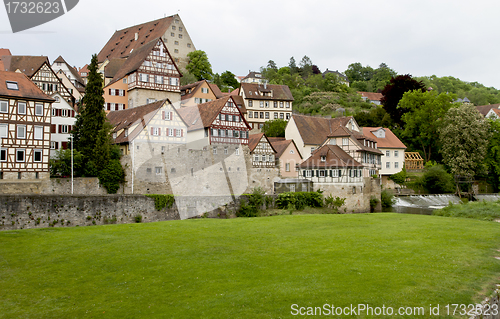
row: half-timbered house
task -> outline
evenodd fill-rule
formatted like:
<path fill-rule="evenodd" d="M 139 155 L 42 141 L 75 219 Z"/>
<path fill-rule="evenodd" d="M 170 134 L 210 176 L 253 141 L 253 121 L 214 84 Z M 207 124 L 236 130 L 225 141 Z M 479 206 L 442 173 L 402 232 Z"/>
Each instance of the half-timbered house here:
<path fill-rule="evenodd" d="M 244 118 L 240 109 L 236 104 L 232 96 L 229 96 L 209 102 L 179 109 L 177 110 L 188 126 L 188 138 L 187 142 L 193 145 L 193 148 L 205 148 L 212 145 L 214 154 L 218 153 L 218 148 L 222 148 L 224 152 L 228 152 L 228 147 L 236 145 L 248 145 L 249 132 L 250 127 Z"/>
<path fill-rule="evenodd" d="M 218 98 L 222 97 L 222 94 L 216 85 L 212 85 L 205 80 L 200 81 L 185 85 L 180 87 L 181 97 L 181 105 L 184 107 L 191 106 L 204 103 L 209 102 Z M 218 92 L 214 92 L 213 88 L 216 88 Z"/>
<path fill-rule="evenodd" d="M 0 71 L 0 179 L 45 179 L 50 177 L 49 166 L 50 140 L 51 110 L 51 104 L 55 100 L 45 94 L 24 74 L 16 72 L 8 72 Z"/>
<path fill-rule="evenodd" d="M 77 114 L 73 106 L 68 103 L 59 93 L 56 93 L 51 96 L 56 101 L 52 104 L 51 115 L 51 126 L 50 157 L 53 158 L 58 150 L 63 149 L 67 149 L 70 141 L 70 134 L 75 123 Z"/>
<path fill-rule="evenodd" d="M 59 56 L 52 64 L 51 66 L 54 71 L 63 82 L 64 84 L 70 91 L 76 100 L 81 100 L 82 95 L 85 93 L 85 82 L 80 75 L 77 69 L 73 67 L 66 62 L 62 56 Z M 64 74 L 64 77 L 61 75 Z"/>
<path fill-rule="evenodd" d="M 276 155 L 277 153 L 267 137 L 263 132 L 258 134 L 251 134 L 249 137 L 249 142 L 248 144 L 252 161 L 252 166 L 258 168 L 272 168 L 276 167 Z"/>
<path fill-rule="evenodd" d="M 47 56 L 3 56 L 2 59 L 5 71 L 18 72 L 24 73 L 32 81 L 46 94 L 50 96 L 55 93 L 58 93 L 72 105 L 75 103 L 75 99 L 69 90 L 62 82 L 51 67 Z"/>
<path fill-rule="evenodd" d="M 286 140 L 285 138 L 275 137 L 269 137 L 268 139 L 277 153 L 276 157 L 279 162 L 280 174 L 280 178 L 297 178 L 298 174 L 297 169 L 297 164 L 301 164 L 303 160 L 299 150 L 295 143 L 292 139 Z"/>
<path fill-rule="evenodd" d="M 168 98 L 173 103 L 180 102 L 180 80 L 181 74 L 174 61 L 161 38 L 156 38 L 135 49 L 131 49 L 128 56 L 122 59 L 126 59 L 116 72 L 112 80 L 104 87 L 105 95 L 105 109 L 110 111 L 119 110 L 121 105 L 125 104 L 124 108 L 132 108 Z M 116 96 L 116 90 L 123 92 Z M 119 65 L 119 63 L 115 63 L 110 65 Z M 104 67 L 104 72 L 106 75 L 106 67 Z"/>

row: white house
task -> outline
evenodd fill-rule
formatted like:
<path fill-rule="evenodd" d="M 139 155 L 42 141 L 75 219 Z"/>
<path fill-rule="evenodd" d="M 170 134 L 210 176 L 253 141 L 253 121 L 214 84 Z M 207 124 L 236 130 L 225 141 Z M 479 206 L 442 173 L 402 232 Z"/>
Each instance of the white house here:
<path fill-rule="evenodd" d="M 57 150 L 67 148 L 70 141 L 70 133 L 76 121 L 76 114 L 75 110 L 63 97 L 60 93 L 55 93 L 51 96 L 56 101 L 52 104 L 51 129 L 50 156 L 52 159 L 56 154 Z"/>

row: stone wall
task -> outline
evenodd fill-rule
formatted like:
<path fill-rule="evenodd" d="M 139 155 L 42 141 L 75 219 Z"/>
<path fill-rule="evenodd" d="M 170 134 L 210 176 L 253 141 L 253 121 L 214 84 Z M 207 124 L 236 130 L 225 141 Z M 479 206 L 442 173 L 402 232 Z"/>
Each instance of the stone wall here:
<path fill-rule="evenodd" d="M 27 195 L 31 194 L 48 195 L 71 195 L 71 178 L 54 178 L 50 179 L 17 180 L 0 180 L 0 195 Z M 100 186 L 98 178 L 93 177 L 91 178 L 75 178 L 73 183 L 74 195 L 106 195 L 107 193 L 106 189 Z M 123 187 L 117 192 L 119 193 L 123 193 Z"/>
<path fill-rule="evenodd" d="M 0 230 L 22 229 L 70 226 L 85 226 L 111 224 L 135 223 L 137 214 L 142 216 L 142 222 L 150 222 L 180 219 L 177 207 L 156 211 L 153 199 L 145 196 L 137 195 L 77 196 L 44 195 L 9 195 L 0 197 Z"/>

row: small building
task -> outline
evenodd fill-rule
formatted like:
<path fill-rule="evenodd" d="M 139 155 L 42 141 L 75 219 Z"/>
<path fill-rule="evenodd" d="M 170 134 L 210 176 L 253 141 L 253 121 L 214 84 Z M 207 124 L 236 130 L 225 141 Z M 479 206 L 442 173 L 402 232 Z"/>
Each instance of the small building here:
<path fill-rule="evenodd" d="M 66 87 L 70 90 L 70 92 L 74 97 L 76 101 L 80 101 L 85 91 L 85 82 L 76 68 L 69 65 L 61 55 L 52 63 L 52 68 L 57 75 L 62 81 Z"/>
<path fill-rule="evenodd" d="M 261 72 L 249 71 L 249 74 L 241 79 L 240 80 L 239 82 L 242 83 L 251 83 L 264 84 L 267 80 L 263 78 Z"/>
<path fill-rule="evenodd" d="M 424 168 L 424 161 L 420 154 L 417 152 L 405 152 L 405 166 L 406 170 L 423 170 Z"/>
<path fill-rule="evenodd" d="M 489 119 L 493 119 L 497 120 L 500 119 L 500 109 L 491 108 L 485 117 Z"/>
<path fill-rule="evenodd" d="M 266 121 L 280 119 L 288 121 L 292 115 L 292 106 L 294 99 L 288 86 L 284 85 L 258 84 L 256 83 L 241 83 L 241 87 L 239 91 L 239 95 L 242 96 L 247 113 L 245 117 L 252 129 L 261 129 Z"/>
<path fill-rule="evenodd" d="M 488 105 L 476 106 L 476 108 L 479 112 L 480 113 L 485 117 L 487 116 L 490 111 L 490 110 L 495 109 L 500 109 L 500 104 L 490 104 Z"/>
<path fill-rule="evenodd" d="M 361 95 L 362 99 L 367 102 L 371 103 L 375 105 L 381 105 L 381 100 L 383 96 L 382 93 L 366 92 L 356 92 Z"/>
<path fill-rule="evenodd" d="M 17 179 L 46 179 L 50 178 L 49 161 L 51 136 L 50 132 L 51 122 L 51 105 L 55 100 L 47 95 L 28 78 L 25 74 L 17 72 L 8 72 L 0 71 L 0 179 L 10 180 Z"/>
<path fill-rule="evenodd" d="M 274 183 L 274 194 L 280 194 L 286 192 L 312 192 L 314 188 L 313 187 L 313 182 L 307 179 L 288 178 L 286 179 L 281 179 Z"/>
<path fill-rule="evenodd" d="M 50 142 L 50 157 L 53 158 L 59 149 L 67 149 L 70 141 L 70 134 L 76 121 L 76 116 L 77 114 L 75 110 L 59 93 L 56 93 L 51 96 L 56 101 L 52 104 L 51 115 L 51 127 L 50 131 L 51 135 Z"/>
<path fill-rule="evenodd" d="M 350 84 L 350 82 L 347 76 L 339 72 L 338 70 L 334 71 L 330 70 L 327 68 L 322 74 L 324 78 L 327 74 L 332 74 L 336 75 L 341 83 L 346 85 L 349 86 Z"/>
<path fill-rule="evenodd" d="M 273 147 L 276 151 L 276 157 L 279 163 L 280 177 L 285 179 L 290 178 L 297 178 L 298 174 L 297 165 L 302 163 L 303 159 L 295 143 L 292 139 L 286 140 L 285 138 L 273 137 L 269 137 L 268 139 Z"/>
<path fill-rule="evenodd" d="M 258 168 L 276 168 L 276 156 L 277 152 L 273 147 L 269 140 L 263 132 L 258 134 L 251 134 L 249 137 L 249 141 L 248 145 L 250 153 L 252 160 L 252 166 Z"/>
<path fill-rule="evenodd" d="M 220 91 L 216 85 L 212 85 L 205 80 L 196 82 L 186 85 L 180 87 L 181 97 L 181 106 L 185 107 L 190 106 L 201 104 L 212 101 L 223 96 Z M 214 91 L 214 86 L 217 87 L 218 92 L 219 96 Z"/>

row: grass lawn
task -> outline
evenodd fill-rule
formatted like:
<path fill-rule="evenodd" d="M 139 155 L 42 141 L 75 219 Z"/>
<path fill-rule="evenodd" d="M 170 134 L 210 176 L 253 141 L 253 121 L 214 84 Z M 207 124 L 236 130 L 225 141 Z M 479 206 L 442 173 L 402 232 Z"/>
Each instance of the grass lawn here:
<path fill-rule="evenodd" d="M 466 204 L 460 204 L 450 205 L 441 209 L 435 210 L 432 215 L 451 217 L 457 217 L 470 218 L 482 220 L 486 220 L 491 221 L 500 219 L 500 202 L 489 202 L 484 201 L 480 202 L 469 202 Z"/>
<path fill-rule="evenodd" d="M 432 216 L 393 214 L 358 214 L 354 215 L 301 215 L 221 220 L 203 219 L 154 223 L 10 231 L 0 232 L 0 318 L 278 318 L 301 317 L 291 315 L 291 305 L 308 306 L 367 304 L 373 307 L 425 307 L 426 318 L 438 318 L 428 314 L 429 305 L 464 304 L 480 301 L 500 279 L 500 261 L 493 257 L 500 255 L 500 224 L 493 222 Z"/>

